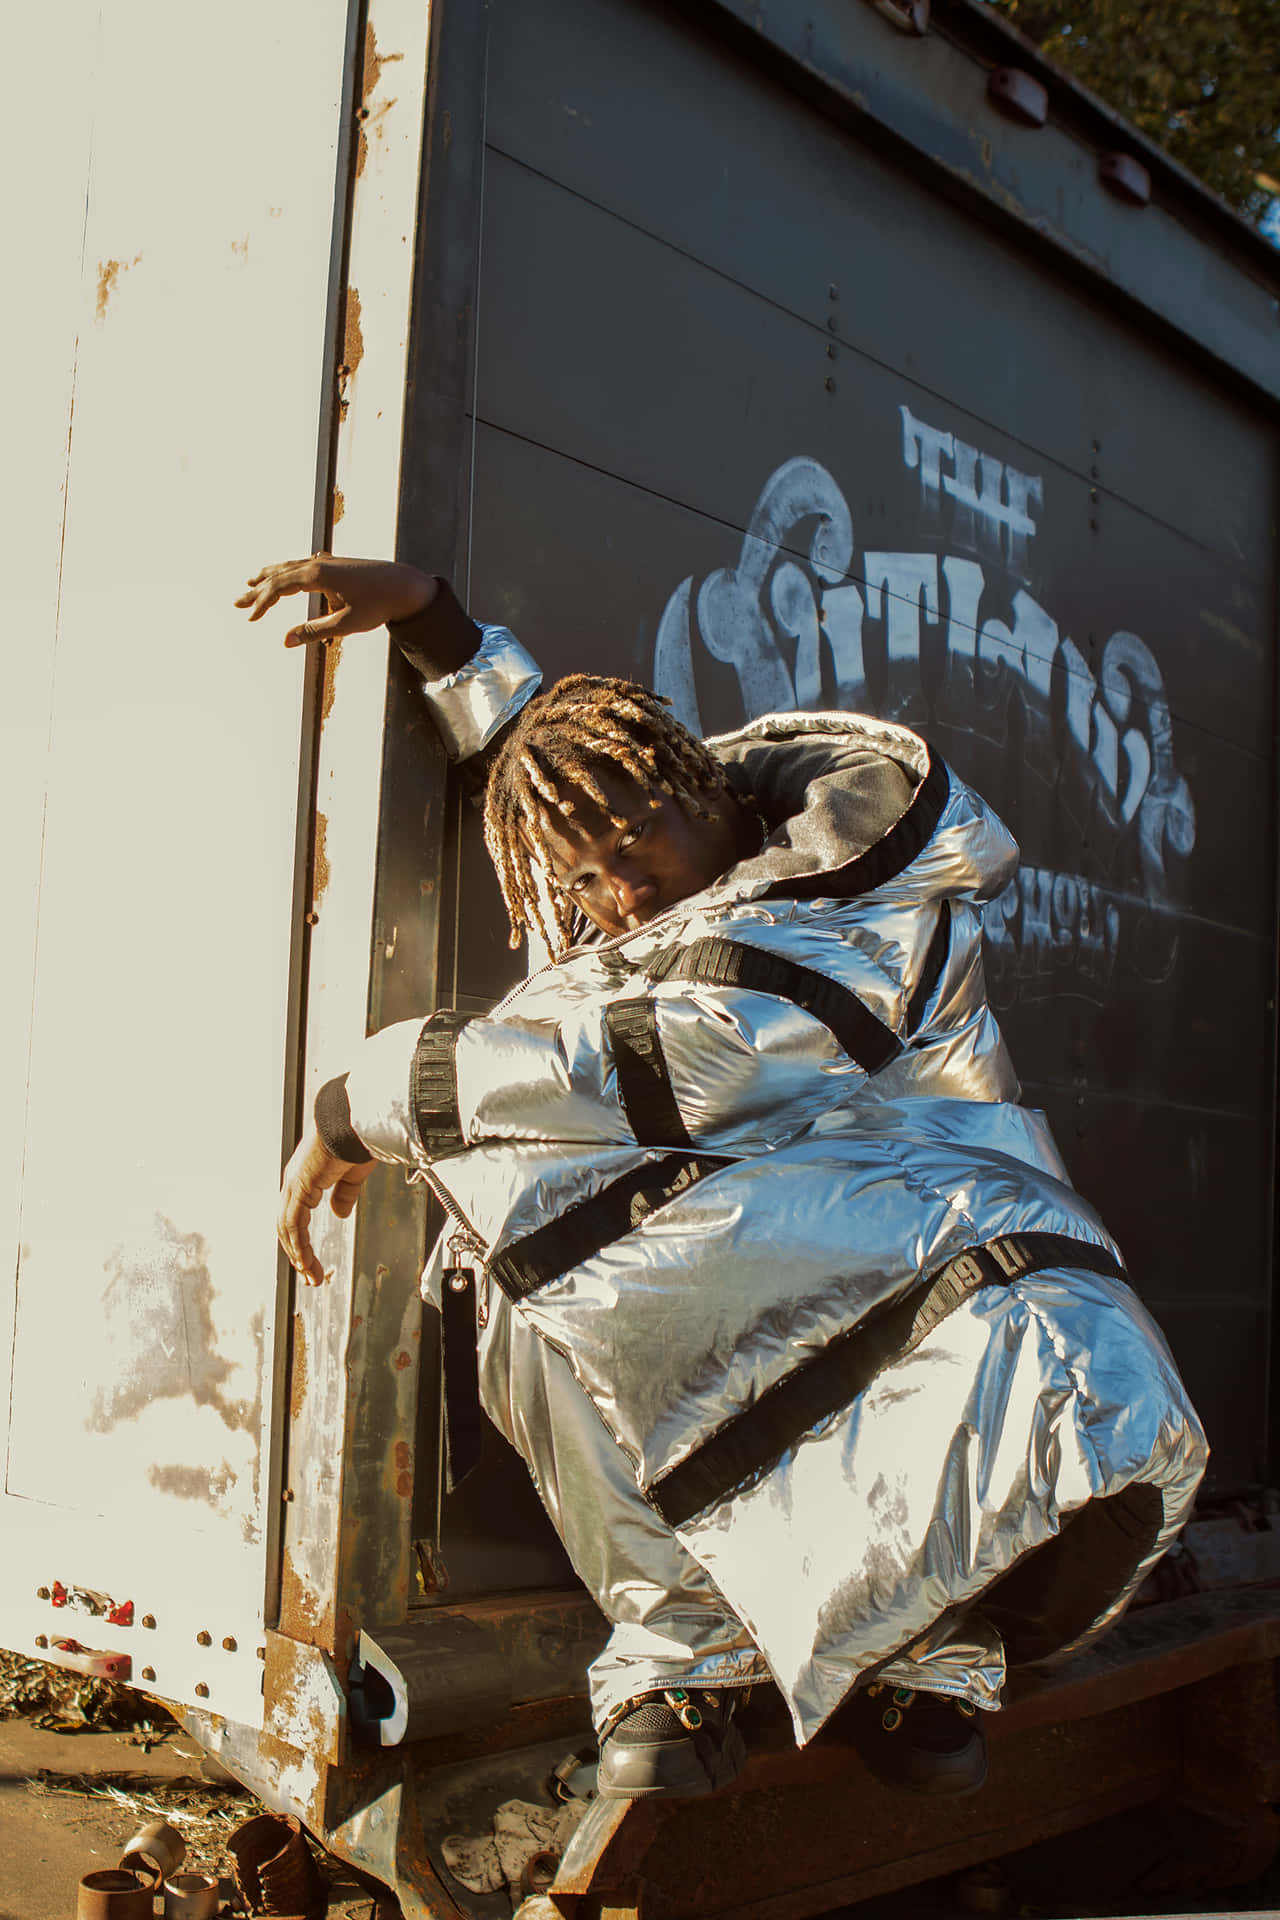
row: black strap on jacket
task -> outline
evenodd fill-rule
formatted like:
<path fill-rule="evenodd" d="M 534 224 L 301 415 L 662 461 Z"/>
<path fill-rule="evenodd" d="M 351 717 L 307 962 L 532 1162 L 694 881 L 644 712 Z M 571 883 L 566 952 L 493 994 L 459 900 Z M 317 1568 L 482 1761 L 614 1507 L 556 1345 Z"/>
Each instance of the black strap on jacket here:
<path fill-rule="evenodd" d="M 482 1448 L 484 1424 L 479 1394 L 476 1312 L 476 1274 L 473 1268 L 452 1263 L 445 1265 L 442 1277 L 441 1334 L 446 1450 L 446 1481 L 449 1492 L 455 1490 L 478 1462 Z"/>
<path fill-rule="evenodd" d="M 672 980 L 741 988 L 785 998 L 826 1025 L 846 1053 L 869 1074 L 896 1058 L 903 1048 L 893 1030 L 871 1013 L 855 993 L 825 975 L 785 957 L 745 943 L 708 936 L 684 946 L 667 947 L 651 958 L 645 970 L 655 983 Z"/>
<path fill-rule="evenodd" d="M 488 1274 L 512 1301 L 523 1300 L 554 1279 L 594 1257 L 607 1246 L 639 1227 L 653 1214 L 683 1192 L 732 1163 L 727 1157 L 688 1152 L 667 1154 L 612 1181 L 592 1197 L 574 1205 L 489 1259 Z"/>
<path fill-rule="evenodd" d="M 623 1109 L 639 1145 L 690 1147 L 692 1142 L 678 1107 L 658 1029 L 656 1006 L 648 993 L 643 998 L 614 1001 L 606 1007 L 605 1020 Z"/>
<path fill-rule="evenodd" d="M 461 1152 L 467 1144 L 461 1128 L 458 1100 L 455 1055 L 458 1036 L 472 1016 L 450 1009 L 440 1009 L 431 1015 L 420 1033 L 411 1070 L 411 1101 L 413 1121 L 428 1157 L 432 1160 Z"/>
<path fill-rule="evenodd" d="M 1048 1269 L 1080 1270 L 1125 1280 L 1124 1267 L 1110 1250 L 1063 1234 L 1030 1232 L 1003 1236 L 956 1255 L 897 1299 L 875 1310 L 808 1361 L 803 1362 L 730 1419 L 703 1444 L 652 1484 L 648 1497 L 669 1526 L 678 1527 L 768 1470 L 809 1431 L 863 1394 L 880 1372 L 900 1362 L 950 1313 L 982 1286 L 1005 1285 L 1024 1275 Z"/>

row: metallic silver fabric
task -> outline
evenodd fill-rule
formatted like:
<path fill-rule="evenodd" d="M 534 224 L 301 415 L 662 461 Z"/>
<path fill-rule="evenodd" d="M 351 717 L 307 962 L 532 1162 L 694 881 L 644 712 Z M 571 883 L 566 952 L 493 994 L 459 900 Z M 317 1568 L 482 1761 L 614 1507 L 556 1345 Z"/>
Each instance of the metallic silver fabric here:
<path fill-rule="evenodd" d="M 475 656 L 456 672 L 425 684 L 424 692 L 449 756 L 462 761 L 484 748 L 521 709 L 541 685 L 541 672 L 507 627 L 487 625 L 482 628 L 482 642 Z"/>
<path fill-rule="evenodd" d="M 581 950 L 537 975 L 460 1034 L 456 1055 L 459 1115 L 468 1149 L 431 1166 L 431 1179 L 496 1254 L 662 1152 L 637 1144 L 618 1085 L 606 1014 L 616 1001 L 649 996 L 679 1113 L 696 1146 L 730 1162 L 514 1306 L 493 1284 L 481 1347 L 481 1391 L 491 1416 L 522 1453 L 579 1570 L 617 1630 L 592 1675 L 597 1717 L 639 1690 L 704 1678 L 743 1684 L 767 1666 L 789 1704 L 798 1740 L 809 1739 L 868 1669 L 994 1707 L 1004 1671 L 1000 1639 L 973 1609 L 988 1586 L 1089 1501 L 1141 1482 L 1161 1491 L 1160 1538 L 1088 1629 L 1112 1619 L 1184 1519 L 1206 1458 L 1204 1439 L 1158 1331 L 1125 1285 L 1066 1267 L 979 1289 L 848 1405 L 795 1436 L 773 1463 L 672 1530 L 649 1499 L 655 1482 L 801 1365 L 958 1253 L 1005 1233 L 1053 1233 L 1109 1249 L 1105 1228 L 1071 1188 L 1043 1117 L 1016 1106 L 1017 1083 L 984 996 L 979 907 L 1005 884 L 1017 853 L 998 819 L 955 778 L 931 838 L 904 869 L 867 894 L 798 901 L 769 898 L 771 849 L 637 933 Z M 646 981 L 643 966 L 657 950 L 713 934 L 777 953 L 847 988 L 906 1044 L 895 1061 L 873 1074 L 855 1065 L 825 1025 L 784 998 L 736 987 Z M 408 1105 L 416 1021 L 379 1038 L 348 1082 L 356 1131 L 379 1153 L 426 1162 Z M 780 859 L 811 858 L 841 817 L 839 753 L 826 792 L 810 776 L 815 741 L 885 746 L 918 778 L 928 756 L 902 728 L 802 716 L 804 825 L 775 838 Z M 907 1014 L 945 900 L 952 918 L 947 957 L 914 1037 Z M 753 735 L 750 754 L 788 754 L 783 721 Z"/>

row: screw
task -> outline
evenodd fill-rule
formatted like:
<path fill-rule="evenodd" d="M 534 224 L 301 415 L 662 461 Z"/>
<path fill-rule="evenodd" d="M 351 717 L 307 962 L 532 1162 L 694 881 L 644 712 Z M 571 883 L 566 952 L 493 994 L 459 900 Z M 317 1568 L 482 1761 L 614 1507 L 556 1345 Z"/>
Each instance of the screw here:
<path fill-rule="evenodd" d="M 154 1630 L 156 1627 L 156 1617 L 150 1614 L 145 1614 L 141 1620 L 141 1624 L 144 1629 Z"/>
<path fill-rule="evenodd" d="M 37 1598 L 43 1601 L 48 1601 L 51 1597 L 50 1589 L 43 1586 L 37 1589 Z"/>
<path fill-rule="evenodd" d="M 194 1691 L 196 1696 L 203 1699 L 209 1697 L 209 1688 L 206 1683 L 201 1682 L 196 1684 Z"/>
<path fill-rule="evenodd" d="M 237 1651 L 237 1642 L 234 1636 L 225 1636 L 221 1643 L 223 1649 L 230 1652 Z"/>
<path fill-rule="evenodd" d="M 145 1681 L 154 1682 L 156 1678 L 156 1670 L 149 1666 L 142 1669 L 141 1676 Z"/>
<path fill-rule="evenodd" d="M 196 1639 L 197 1644 L 203 1647 L 209 1647 L 212 1643 L 212 1635 L 206 1630 L 202 1630 L 197 1633 Z"/>

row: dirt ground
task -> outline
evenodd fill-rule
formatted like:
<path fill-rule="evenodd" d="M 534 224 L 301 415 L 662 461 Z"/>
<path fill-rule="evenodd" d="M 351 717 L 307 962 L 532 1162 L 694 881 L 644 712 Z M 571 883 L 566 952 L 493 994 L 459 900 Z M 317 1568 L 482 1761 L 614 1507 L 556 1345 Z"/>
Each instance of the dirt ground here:
<path fill-rule="evenodd" d="M 181 1832 L 188 1848 L 185 1869 L 219 1872 L 225 1901 L 233 1894 L 226 1837 L 261 1808 L 252 1797 L 228 1781 L 187 1734 L 175 1727 L 163 1732 L 115 1731 L 35 1725 L 29 1718 L 0 1718 L 0 1920 L 74 1920 L 79 1881 L 85 1873 L 117 1865 L 123 1849 L 145 1822 L 160 1816 Z M 336 1860 L 324 1860 L 331 1879 L 327 1920 L 395 1920 L 396 1903 L 376 1903 Z"/>

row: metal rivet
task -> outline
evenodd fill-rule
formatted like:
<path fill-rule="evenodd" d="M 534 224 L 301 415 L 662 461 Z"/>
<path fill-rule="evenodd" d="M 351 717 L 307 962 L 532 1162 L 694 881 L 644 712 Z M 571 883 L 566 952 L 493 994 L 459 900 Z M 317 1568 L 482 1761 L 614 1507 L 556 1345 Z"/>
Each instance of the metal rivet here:
<path fill-rule="evenodd" d="M 286 1488 L 282 1494 L 283 1501 L 287 1503 L 295 1500 L 295 1494 L 293 1488 Z"/>
<path fill-rule="evenodd" d="M 142 1669 L 141 1676 L 144 1681 L 153 1682 L 156 1680 L 156 1670 L 149 1666 Z"/>
<path fill-rule="evenodd" d="M 838 318 L 835 314 L 829 316 L 827 324 L 829 331 L 836 332 L 838 325 Z"/>
<path fill-rule="evenodd" d="M 1099 531 L 1099 522 L 1097 518 L 1091 518 L 1089 523 L 1091 531 Z"/>
<path fill-rule="evenodd" d="M 834 301 L 838 298 L 838 287 L 834 284 L 830 284 L 828 288 L 828 298 Z"/>
<path fill-rule="evenodd" d="M 141 1624 L 144 1629 L 149 1629 L 154 1630 L 156 1627 L 156 1617 L 150 1614 L 145 1614 L 141 1620 Z"/>
<path fill-rule="evenodd" d="M 1046 124 L 1048 113 L 1048 93 L 1045 87 L 1024 70 L 1010 67 L 1001 67 L 993 70 L 988 77 L 987 96 L 991 104 L 1007 117 L 1025 126 L 1040 128 Z"/>
<path fill-rule="evenodd" d="M 266 1655 L 266 1650 L 265 1646 L 259 1646 L 256 1650 L 257 1658 L 262 1661 L 265 1661 Z"/>
<path fill-rule="evenodd" d="M 305 918 L 306 923 L 310 926 L 314 926 L 318 924 L 319 916 L 316 911 L 311 910 L 306 913 Z"/>
<path fill-rule="evenodd" d="M 43 1635 L 38 1635 L 35 1639 L 35 1644 L 37 1648 L 44 1649 L 48 1647 L 49 1643 L 47 1636 Z"/>
<path fill-rule="evenodd" d="M 836 382 L 834 377 L 828 376 L 825 381 L 825 387 L 828 392 L 836 392 Z"/>
<path fill-rule="evenodd" d="M 209 1695 L 209 1688 L 207 1684 L 201 1682 L 196 1684 L 194 1691 L 197 1697 L 206 1699 Z"/>
<path fill-rule="evenodd" d="M 828 343 L 826 350 L 827 357 L 832 360 L 836 359 L 838 350 L 834 343 Z"/>
<path fill-rule="evenodd" d="M 43 1586 L 37 1589 L 37 1598 L 43 1601 L 48 1601 L 51 1596 L 50 1589 Z"/>
<path fill-rule="evenodd" d="M 196 1638 L 197 1644 L 203 1647 L 209 1647 L 212 1643 L 212 1635 L 206 1630 L 202 1630 L 197 1633 Z"/>
<path fill-rule="evenodd" d="M 1098 165 L 1099 180 L 1112 194 L 1131 205 L 1142 207 L 1149 204 L 1151 196 L 1151 181 L 1149 171 L 1131 155 L 1123 152 L 1111 152 L 1100 155 Z"/>
<path fill-rule="evenodd" d="M 230 1652 L 237 1651 L 237 1642 L 234 1636 L 227 1636 L 222 1639 L 221 1645 L 223 1649 Z"/>

